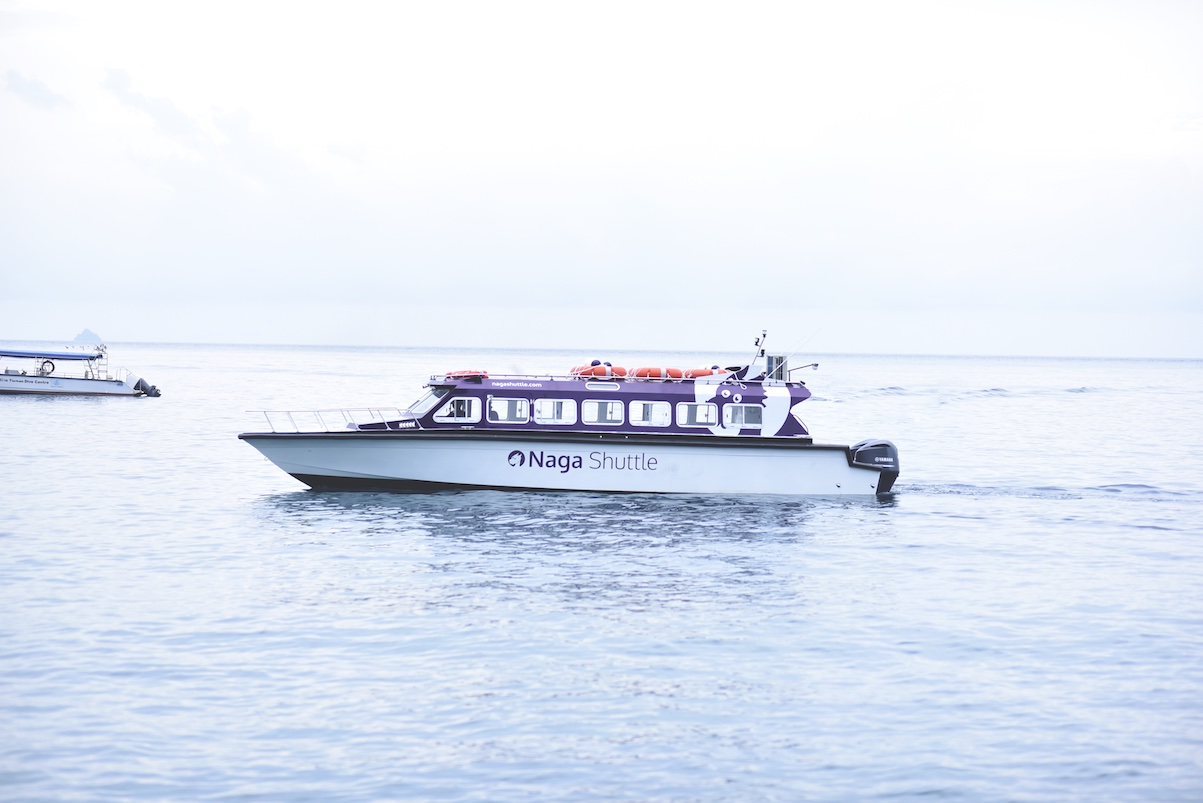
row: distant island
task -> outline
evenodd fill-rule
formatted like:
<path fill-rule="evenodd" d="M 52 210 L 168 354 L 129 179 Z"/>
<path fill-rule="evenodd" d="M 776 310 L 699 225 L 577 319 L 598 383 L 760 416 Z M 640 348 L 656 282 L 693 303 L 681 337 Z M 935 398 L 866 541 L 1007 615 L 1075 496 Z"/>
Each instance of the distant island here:
<path fill-rule="evenodd" d="M 85 328 L 83 331 L 76 335 L 73 342 L 97 343 L 101 343 L 104 341 L 99 336 L 90 330 Z"/>

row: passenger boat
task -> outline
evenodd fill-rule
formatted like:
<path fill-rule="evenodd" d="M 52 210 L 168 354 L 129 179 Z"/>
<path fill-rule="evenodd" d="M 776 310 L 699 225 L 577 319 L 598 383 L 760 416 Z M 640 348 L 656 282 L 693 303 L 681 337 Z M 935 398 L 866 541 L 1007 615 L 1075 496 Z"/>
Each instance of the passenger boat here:
<path fill-rule="evenodd" d="M 107 349 L 102 343 L 85 349 L 69 350 L 28 350 L 0 348 L 0 394 L 84 395 L 105 396 L 142 396 L 157 397 L 161 395 L 159 389 L 124 368 L 109 369 Z"/>
<path fill-rule="evenodd" d="M 484 370 L 460 370 L 430 377 L 425 394 L 407 409 L 263 411 L 269 429 L 238 435 L 282 470 L 314 489 L 384 489 L 404 491 L 487 489 L 715 494 L 874 495 L 890 493 L 899 473 L 898 451 L 892 442 L 875 438 L 851 446 L 816 443 L 794 409 L 811 395 L 804 382 L 791 379 L 787 356 L 766 354 L 763 334 L 748 365 L 686 369 L 652 366 L 630 369 L 597 360 L 556 375 L 492 375 Z"/>

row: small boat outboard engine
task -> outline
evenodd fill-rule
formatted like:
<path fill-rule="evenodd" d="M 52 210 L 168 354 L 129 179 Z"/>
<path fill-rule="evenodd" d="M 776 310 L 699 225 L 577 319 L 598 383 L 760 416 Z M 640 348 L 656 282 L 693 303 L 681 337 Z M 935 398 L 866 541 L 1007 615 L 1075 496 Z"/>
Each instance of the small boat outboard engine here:
<path fill-rule="evenodd" d="M 137 391 L 149 397 L 158 397 L 162 394 L 157 387 L 150 384 L 143 378 L 138 378 L 138 379 L 134 386 L 135 391 Z"/>
<path fill-rule="evenodd" d="M 859 442 L 851 447 L 854 464 L 881 470 L 882 476 L 878 484 L 877 493 L 889 493 L 899 474 L 899 457 L 897 448 L 890 440 L 872 439 Z"/>

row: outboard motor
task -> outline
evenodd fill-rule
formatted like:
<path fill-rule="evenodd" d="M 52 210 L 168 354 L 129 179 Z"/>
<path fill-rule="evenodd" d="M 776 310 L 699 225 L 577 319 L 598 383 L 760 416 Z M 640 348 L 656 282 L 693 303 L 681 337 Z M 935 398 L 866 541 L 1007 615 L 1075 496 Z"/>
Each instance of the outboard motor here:
<path fill-rule="evenodd" d="M 158 397 L 162 394 L 157 387 L 149 384 L 144 378 L 138 378 L 134 386 L 135 391 L 137 391 L 149 397 Z"/>
<path fill-rule="evenodd" d="M 878 484 L 877 493 L 889 493 L 899 474 L 899 457 L 897 447 L 891 442 L 887 440 L 864 440 L 851 447 L 854 465 L 877 469 L 881 471 L 882 476 Z"/>

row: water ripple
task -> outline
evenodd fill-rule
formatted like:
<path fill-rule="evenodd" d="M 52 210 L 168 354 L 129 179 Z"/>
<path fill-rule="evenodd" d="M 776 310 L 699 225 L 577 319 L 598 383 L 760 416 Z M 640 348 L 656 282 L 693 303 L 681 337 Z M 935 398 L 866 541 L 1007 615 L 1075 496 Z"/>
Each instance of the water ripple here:
<path fill-rule="evenodd" d="M 410 494 L 308 492 L 236 440 L 242 409 L 396 402 L 380 371 L 420 384 L 432 366 L 489 364 L 477 354 L 406 350 L 198 348 L 159 347 L 130 357 L 169 394 L 146 403 L 5 404 L 6 457 L 0 460 L 0 718 L 0 797 L 15 800 L 448 800 L 1023 800 L 1196 801 L 1203 786 L 1202 542 L 1198 537 L 1203 462 L 1190 438 L 1202 379 L 1194 363 L 848 358 L 820 379 L 807 422 L 834 443 L 880 433 L 900 444 L 904 470 L 896 495 L 875 500 L 470 493 Z M 537 353 L 535 359 L 572 364 L 563 354 Z"/>

